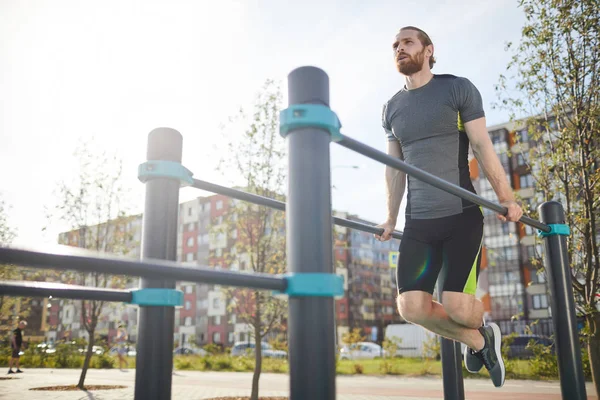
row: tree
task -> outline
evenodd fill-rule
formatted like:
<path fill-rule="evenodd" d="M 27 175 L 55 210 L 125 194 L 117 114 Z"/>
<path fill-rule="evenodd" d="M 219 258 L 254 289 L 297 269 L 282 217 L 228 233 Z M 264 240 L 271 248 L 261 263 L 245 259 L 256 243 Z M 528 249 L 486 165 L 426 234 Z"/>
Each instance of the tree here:
<path fill-rule="evenodd" d="M 4 296 L 0 296 L 0 314 L 3 318 L 0 318 L 0 335 L 5 338 L 8 331 L 14 328 L 15 321 L 13 319 L 18 316 L 15 315 L 18 299 L 13 297 Z M 6 203 L 2 197 L 0 197 L 0 244 L 7 245 L 13 241 L 16 235 L 14 228 L 10 227 L 7 219 L 10 208 Z M 0 265 L 0 280 L 17 280 L 20 276 L 20 272 L 14 265 Z"/>
<path fill-rule="evenodd" d="M 252 116 L 248 117 L 242 110 L 230 120 L 229 128 L 238 128 L 244 124 L 243 133 L 239 134 L 228 144 L 228 156 L 221 161 L 221 170 L 237 172 L 241 185 L 245 191 L 262 196 L 283 200 L 282 192 L 285 184 L 285 143 L 278 134 L 278 119 L 282 96 L 280 89 L 273 81 L 267 80 L 257 97 Z M 285 241 L 285 217 L 283 212 L 264 207 L 237 201 L 230 201 L 222 226 L 217 226 L 213 232 L 217 236 L 234 238 L 232 249 L 226 256 L 226 261 L 245 272 L 278 274 L 285 271 L 286 262 Z M 255 343 L 255 368 L 253 377 L 251 399 L 257 400 L 262 361 L 262 341 L 267 335 L 280 327 L 286 318 L 287 305 L 285 301 L 274 296 L 269 292 L 251 289 L 228 290 L 229 310 L 235 314 L 237 319 L 249 326 Z"/>
<path fill-rule="evenodd" d="M 521 0 L 519 4 L 526 14 L 526 23 L 522 30 L 522 36 L 507 69 L 513 76 L 501 76 L 497 89 L 500 93 L 501 105 L 510 109 L 515 120 L 518 115 L 533 115 L 519 123 L 534 144 L 529 150 L 523 147 L 518 150 L 527 161 L 540 195 L 538 202 L 556 199 L 565 205 L 566 219 L 572 233 L 568 240 L 568 251 L 578 312 L 586 321 L 589 358 L 596 391 L 600 397 L 600 312 L 598 308 L 598 293 L 600 285 L 599 220 L 600 190 L 600 73 L 600 5 L 598 0 L 565 1 L 561 0 Z"/>
<path fill-rule="evenodd" d="M 93 141 L 80 143 L 75 153 L 78 163 L 78 173 L 71 183 L 59 182 L 57 189 L 58 204 L 48 217 L 52 220 L 57 219 L 68 224 L 72 231 L 60 235 L 59 240 L 62 244 L 71 245 L 100 252 L 115 254 L 126 254 L 135 247 L 133 240 L 133 233 L 130 222 L 137 217 L 128 217 L 125 213 L 125 200 L 127 192 L 123 183 L 122 161 L 112 154 L 91 150 L 99 147 Z M 96 330 L 106 302 L 81 300 L 81 323 L 89 336 L 87 349 L 80 378 L 77 386 L 83 390 L 86 375 L 93 352 Z M 98 273 L 77 273 L 70 275 L 71 281 L 80 285 L 107 288 L 123 287 L 128 278 Z"/>

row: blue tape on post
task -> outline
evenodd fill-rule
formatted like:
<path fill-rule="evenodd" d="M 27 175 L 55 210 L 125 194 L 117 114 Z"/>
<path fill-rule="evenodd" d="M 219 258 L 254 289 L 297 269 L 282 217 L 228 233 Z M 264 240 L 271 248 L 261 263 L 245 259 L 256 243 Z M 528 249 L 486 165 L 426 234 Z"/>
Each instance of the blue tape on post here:
<path fill-rule="evenodd" d="M 314 104 L 299 104 L 297 105 L 292 105 L 288 108 L 280 111 L 280 135 L 286 137 L 289 132 L 296 129 L 305 128 L 317 128 L 327 130 L 330 134 L 333 141 L 338 141 L 342 139 L 340 131 L 341 124 L 336 114 L 328 107 L 324 105 Z"/>
<path fill-rule="evenodd" d="M 182 291 L 173 289 L 151 288 L 146 288 L 132 291 L 132 299 L 131 304 L 136 304 L 142 306 L 182 306 L 184 303 L 184 296 Z"/>
<path fill-rule="evenodd" d="M 547 225 L 550 227 L 550 232 L 543 232 L 545 231 L 538 230 L 538 236 L 541 238 L 557 235 L 569 236 L 570 234 L 570 229 L 568 225 L 564 224 L 551 224 Z"/>
<path fill-rule="evenodd" d="M 149 180 L 157 178 L 170 178 L 179 180 L 181 182 L 181 186 L 188 186 L 193 185 L 194 182 L 192 177 L 193 173 L 186 168 L 179 162 L 160 160 L 154 160 L 152 161 L 148 161 L 139 165 L 138 170 L 138 178 L 141 182 L 145 183 Z"/>
<path fill-rule="evenodd" d="M 284 293 L 291 297 L 331 297 L 344 295 L 343 278 L 337 275 L 328 273 L 299 273 L 297 274 L 287 274 L 283 276 L 287 283 L 287 287 Z"/>

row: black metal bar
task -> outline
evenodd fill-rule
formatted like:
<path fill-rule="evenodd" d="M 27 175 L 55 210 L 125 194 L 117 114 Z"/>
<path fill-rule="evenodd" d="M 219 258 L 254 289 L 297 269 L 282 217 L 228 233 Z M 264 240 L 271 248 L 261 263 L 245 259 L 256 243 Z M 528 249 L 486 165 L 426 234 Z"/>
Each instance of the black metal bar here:
<path fill-rule="evenodd" d="M 140 307 L 136 363 L 136 376 L 134 398 L 138 400 L 171 400 L 171 392 L 173 364 L 174 323 L 175 307 L 159 307 Z M 161 178 L 146 181 L 145 209 L 143 219 L 141 259 L 149 259 L 176 260 L 180 182 L 172 179 Z M 147 161 L 160 160 L 182 162 L 182 137 L 180 133 L 170 128 L 156 128 L 148 136 Z M 175 289 L 177 283 L 172 275 L 161 279 L 142 277 L 141 288 L 156 288 Z"/>
<path fill-rule="evenodd" d="M 120 302 L 131 303 L 132 295 L 130 291 L 89 287 L 50 282 L 38 282 L 0 281 L 0 295 L 31 297 L 46 297 L 50 296 L 58 298 L 71 299 L 92 300 L 114 302 Z"/>
<path fill-rule="evenodd" d="M 440 337 L 440 352 L 442 368 L 442 373 L 444 400 L 465 400 L 464 382 L 462 374 L 462 366 L 461 347 L 459 342 L 442 337 Z M 445 263 L 437 282 L 437 291 L 438 301 L 442 304 L 442 290 L 444 286 L 444 282 L 447 277 L 448 272 L 448 267 Z"/>
<path fill-rule="evenodd" d="M 507 208 L 479 196 L 465 189 L 443 180 L 436 176 L 408 164 L 397 158 L 392 157 L 387 154 L 346 136 L 343 136 L 343 140 L 336 142 L 342 146 L 403 172 L 435 187 L 489 209 L 503 215 L 507 214 Z M 547 225 L 528 217 L 524 216 L 519 221 L 523 223 L 541 230 L 549 233 L 550 229 Z"/>
<path fill-rule="evenodd" d="M 172 279 L 178 281 L 195 282 L 280 291 L 285 291 L 287 284 L 284 278 L 270 274 L 250 273 L 222 270 L 216 270 L 204 267 L 183 267 L 180 263 L 169 261 L 147 259 L 143 261 L 106 257 L 101 254 L 72 247 L 62 246 L 56 246 L 52 248 L 63 250 L 60 252 L 48 250 L 42 252 L 26 249 L 0 246 L 0 263 L 28 266 L 38 268 L 48 268 L 64 270 L 73 270 L 85 272 L 101 272 L 106 274 L 135 276 L 158 280 Z"/>
<path fill-rule="evenodd" d="M 288 267 L 292 273 L 333 273 L 331 189 L 330 172 L 330 134 L 324 130 L 313 128 L 291 130 L 287 136 L 289 155 L 288 203 L 286 216 L 287 228 Z M 334 400 L 336 396 L 335 383 L 335 328 L 334 299 L 330 297 L 298 297 L 289 299 L 290 400 Z M 302 67 L 292 71 L 288 76 L 289 104 L 315 103 L 329 105 L 329 80 L 326 72 L 314 67 Z"/>
<path fill-rule="evenodd" d="M 576 313 L 572 287 L 571 269 L 569 263 L 566 237 L 561 235 L 552 235 L 545 238 L 545 267 L 547 272 L 551 294 L 551 305 L 555 334 L 555 339 L 562 395 L 563 399 L 576 400 L 583 400 L 587 399 L 581 356 L 581 350 L 577 332 Z M 565 224 L 565 218 L 562 204 L 551 200 L 540 205 L 538 209 L 541 221 L 547 224 Z"/>
<path fill-rule="evenodd" d="M 286 203 L 262 196 L 249 193 L 200 180 L 194 178 L 194 183 L 192 187 L 203 190 L 224 195 L 233 198 L 273 208 L 278 210 L 285 211 L 286 209 Z M 375 234 L 382 234 L 384 230 L 375 226 L 366 224 L 337 217 L 333 217 L 333 223 L 337 225 Z M 398 231 L 394 231 L 391 236 L 398 239 L 402 239 L 402 232 Z"/>

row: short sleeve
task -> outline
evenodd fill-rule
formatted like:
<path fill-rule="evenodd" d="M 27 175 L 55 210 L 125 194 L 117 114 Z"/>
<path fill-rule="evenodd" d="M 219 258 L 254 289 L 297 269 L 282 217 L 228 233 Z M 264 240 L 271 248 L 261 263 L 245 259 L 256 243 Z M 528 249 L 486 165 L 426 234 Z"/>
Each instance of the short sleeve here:
<path fill-rule="evenodd" d="M 382 116 L 382 125 L 383 127 L 388 141 L 393 141 L 397 140 L 397 139 L 394 134 L 393 135 L 392 129 L 387 117 L 387 109 L 388 103 L 387 103 L 383 105 Z"/>
<path fill-rule="evenodd" d="M 460 78 L 455 79 L 453 86 L 453 96 L 454 104 L 460 114 L 460 120 L 464 123 L 486 116 L 483 109 L 482 98 L 480 93 L 476 87 L 467 78 Z"/>

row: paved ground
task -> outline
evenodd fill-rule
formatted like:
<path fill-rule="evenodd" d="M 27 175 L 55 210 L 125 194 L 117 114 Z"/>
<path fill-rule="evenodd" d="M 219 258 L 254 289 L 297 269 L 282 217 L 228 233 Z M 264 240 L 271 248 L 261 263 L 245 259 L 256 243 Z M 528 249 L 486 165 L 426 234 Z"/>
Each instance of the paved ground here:
<path fill-rule="evenodd" d="M 0 399 L 53 400 L 118 400 L 133 399 L 135 375 L 134 369 L 123 372 L 116 370 L 89 370 L 86 384 L 102 384 L 125 385 L 127 389 L 89 392 L 67 392 L 29 391 L 33 387 L 76 384 L 80 370 L 50 369 L 29 369 L 23 374 L 0 380 Z M 338 400 L 443 400 L 442 381 L 438 378 L 376 377 L 371 376 L 338 376 L 336 383 Z M 230 395 L 248 395 L 250 391 L 252 373 L 177 371 L 173 377 L 172 400 L 198 400 Z M 465 381 L 466 400 L 557 400 L 561 399 L 559 382 L 515 381 L 507 381 L 504 387 L 500 389 L 494 388 L 489 380 L 471 379 Z M 282 374 L 265 374 L 261 375 L 260 394 L 266 396 L 289 395 L 289 376 Z M 587 384 L 588 399 L 596 399 L 592 386 Z M 0 378 L 9 377 L 3 374 Z"/>

